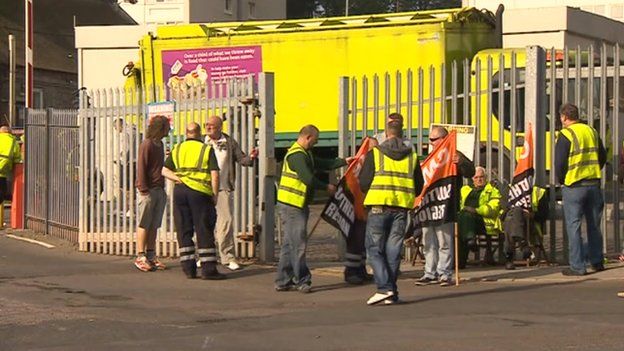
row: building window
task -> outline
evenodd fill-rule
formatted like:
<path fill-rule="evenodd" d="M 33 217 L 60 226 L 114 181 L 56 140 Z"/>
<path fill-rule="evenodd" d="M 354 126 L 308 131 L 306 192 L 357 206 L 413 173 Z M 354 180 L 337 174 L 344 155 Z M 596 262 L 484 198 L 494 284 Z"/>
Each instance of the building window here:
<path fill-rule="evenodd" d="M 255 2 L 250 2 L 248 3 L 249 7 L 249 18 L 255 18 L 256 14 L 255 13 Z"/>
<path fill-rule="evenodd" d="M 225 2 L 225 12 L 229 14 L 233 13 L 232 12 L 232 0 L 224 0 Z"/>
<path fill-rule="evenodd" d="M 624 13 L 624 9 L 622 5 L 612 5 L 611 8 L 611 17 L 614 18 L 622 18 Z"/>
<path fill-rule="evenodd" d="M 44 108 L 43 90 L 39 88 L 33 88 L 33 108 L 36 109 L 40 109 Z"/>

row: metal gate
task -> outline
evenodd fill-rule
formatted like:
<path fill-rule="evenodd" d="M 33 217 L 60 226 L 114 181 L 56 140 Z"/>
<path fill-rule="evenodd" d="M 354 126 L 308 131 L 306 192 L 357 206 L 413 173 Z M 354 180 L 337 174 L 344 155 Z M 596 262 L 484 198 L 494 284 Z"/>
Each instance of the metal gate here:
<path fill-rule="evenodd" d="M 43 110 L 27 109 L 25 132 L 25 226 L 30 229 L 78 243 L 78 233 L 79 215 L 78 211 L 79 173 L 79 129 L 77 121 L 78 114 L 77 110 L 61 110 L 51 109 Z"/>
<path fill-rule="evenodd" d="M 220 116 L 226 120 L 224 131 L 237 140 L 246 154 L 256 145 L 259 150 L 259 163 L 251 168 L 237 166 L 234 199 L 233 225 L 237 257 L 255 257 L 256 239 L 260 244 L 260 259 L 273 260 L 274 216 L 274 195 L 273 180 L 274 172 L 273 73 L 261 73 L 257 79 L 253 76 L 225 81 L 208 86 L 197 86 L 184 90 L 173 90 L 169 87 L 149 87 L 144 90 L 112 89 L 83 92 L 80 114 L 81 166 L 79 250 L 108 254 L 132 255 L 136 253 L 136 231 L 138 207 L 135 186 L 138 147 L 145 134 L 148 102 L 175 102 L 171 133 L 163 140 L 167 154 L 178 143 L 184 140 L 185 128 L 190 121 L 198 122 L 202 127 L 209 116 Z M 162 256 L 178 256 L 178 251 L 173 218 L 172 182 L 167 181 L 168 202 L 158 235 L 156 253 Z"/>
<path fill-rule="evenodd" d="M 558 109 L 563 102 L 570 102 L 579 106 L 581 117 L 598 130 L 608 152 L 608 164 L 603 170 L 602 185 L 606 203 L 602 224 L 606 253 L 618 253 L 622 247 L 620 232 L 620 200 L 622 188 L 620 184 L 619 160 L 624 132 L 624 123 L 618 122 L 624 115 L 624 93 L 620 88 L 624 73 L 620 68 L 621 47 L 603 45 L 598 51 L 592 47 L 557 50 L 529 47 L 515 51 L 507 50 L 502 54 L 481 54 L 472 59 L 434 67 L 418 67 L 408 71 L 365 75 L 361 77 L 344 77 L 340 79 L 339 144 L 339 156 L 353 155 L 363 135 L 373 135 L 384 129 L 386 116 L 393 111 L 404 115 L 406 120 L 405 137 L 413 141 L 419 155 L 426 154 L 428 129 L 431 123 L 447 123 L 473 125 L 476 130 L 474 164 L 485 166 L 492 179 L 508 184 L 515 168 L 516 158 L 522 148 L 525 126 L 530 121 L 534 127 L 536 183 L 549 188 L 550 215 L 544 240 L 551 260 L 567 261 L 567 244 L 558 185 L 554 173 L 554 147 L 559 126 Z"/>

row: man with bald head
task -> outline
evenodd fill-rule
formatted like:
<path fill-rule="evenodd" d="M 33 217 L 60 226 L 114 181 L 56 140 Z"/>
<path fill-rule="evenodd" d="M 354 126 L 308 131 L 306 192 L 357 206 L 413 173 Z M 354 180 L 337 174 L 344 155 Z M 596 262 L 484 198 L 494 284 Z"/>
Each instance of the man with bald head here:
<path fill-rule="evenodd" d="M 307 125 L 301 128 L 297 139 L 289 149 L 284 158 L 277 196 L 277 211 L 284 231 L 275 284 L 276 291 L 281 292 L 296 290 L 302 293 L 311 293 L 311 273 L 306 263 L 307 225 L 309 214 L 309 203 L 313 200 L 315 190 L 326 190 L 331 196 L 336 192 L 336 186 L 328 183 L 316 177 L 317 173 L 338 168 L 347 165 L 347 159 L 336 158 L 332 159 L 324 159 L 313 156 L 312 150 L 319 140 L 319 129 L 313 125 Z"/>
<path fill-rule="evenodd" d="M 459 242 L 458 259 L 459 268 L 465 268 L 470 249 L 476 249 L 476 239 L 478 235 L 485 234 L 493 236 L 497 236 L 501 230 L 501 223 L 499 218 L 501 214 L 501 194 L 497 187 L 493 186 L 488 180 L 485 169 L 479 166 L 475 168 L 475 173 L 472 178 L 473 186 L 465 185 L 461 189 L 460 211 L 458 217 Z M 486 263 L 492 263 L 493 259 L 491 249 L 486 251 Z"/>
<path fill-rule="evenodd" d="M 221 180 L 217 204 L 217 221 L 215 231 L 215 237 L 220 258 L 221 263 L 231 270 L 236 270 L 240 268 L 234 256 L 234 245 L 232 225 L 233 199 L 233 195 L 236 177 L 236 163 L 248 167 L 252 167 L 257 156 L 257 149 L 253 148 L 248 156 L 241 149 L 237 141 L 222 131 L 223 127 L 223 121 L 217 116 L 210 116 L 205 124 L 206 132 L 205 143 L 211 146 L 215 153 L 220 171 Z"/>
<path fill-rule="evenodd" d="M 192 122 L 186 127 L 186 140 L 175 146 L 165 162 L 162 172 L 165 177 L 175 182 L 173 194 L 174 210 L 174 219 L 179 247 L 181 266 L 186 276 L 191 279 L 197 277 L 196 252 L 202 269 L 201 275 L 202 279 L 213 280 L 225 279 L 225 275 L 218 272 L 214 232 L 216 217 L 215 205 L 219 188 L 219 170 L 214 150 L 211 146 L 203 143 L 201 139 L 201 128 L 199 124 Z M 197 232 L 197 252 L 193 238 L 193 234 Z"/>

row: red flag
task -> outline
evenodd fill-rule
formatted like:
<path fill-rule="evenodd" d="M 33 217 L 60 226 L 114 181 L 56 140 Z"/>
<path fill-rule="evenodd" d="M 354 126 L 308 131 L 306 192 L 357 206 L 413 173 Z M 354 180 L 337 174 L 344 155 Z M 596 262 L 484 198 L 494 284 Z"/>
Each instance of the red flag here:
<path fill-rule="evenodd" d="M 338 229 L 347 237 L 350 235 L 354 223 L 356 219 L 362 221 L 366 221 L 366 214 L 363 203 L 365 196 L 361 190 L 358 177 L 365 159 L 366 154 L 369 150 L 370 139 L 366 138 L 360 147 L 352 162 L 339 183 L 335 194 L 331 196 L 320 216 L 330 224 Z"/>
<path fill-rule="evenodd" d="M 519 207 L 527 209 L 531 209 L 531 196 L 534 183 L 533 150 L 533 143 L 532 126 L 529 122 L 525 136 L 525 140 L 522 153 L 518 159 L 518 163 L 514 172 L 514 176 L 509 191 L 509 204 L 511 208 L 515 207 Z"/>
<path fill-rule="evenodd" d="M 457 155 L 456 146 L 456 131 L 451 131 L 434 151 L 430 153 L 421 166 L 424 180 L 424 185 L 422 193 L 415 199 L 416 217 L 420 226 L 438 225 L 443 223 L 455 221 L 456 214 L 455 203 L 456 193 L 458 189 L 454 189 L 457 175 L 457 166 L 452 160 Z"/>

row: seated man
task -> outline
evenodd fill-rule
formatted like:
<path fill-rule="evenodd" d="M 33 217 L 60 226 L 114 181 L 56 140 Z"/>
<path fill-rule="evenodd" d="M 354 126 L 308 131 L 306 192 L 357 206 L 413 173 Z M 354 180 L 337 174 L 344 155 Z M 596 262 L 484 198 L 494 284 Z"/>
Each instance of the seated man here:
<path fill-rule="evenodd" d="M 482 167 L 476 167 L 474 176 L 472 177 L 473 183 L 473 187 L 466 185 L 461 188 L 461 204 L 458 218 L 459 236 L 459 261 L 458 263 L 460 268 L 465 268 L 469 250 L 476 248 L 476 236 L 480 234 L 497 235 L 500 233 L 500 204 L 501 196 L 500 191 L 486 180 L 486 170 Z M 485 261 L 492 261 L 491 252 Z"/>
<path fill-rule="evenodd" d="M 546 190 L 534 185 L 531 198 L 531 211 L 520 207 L 511 208 L 503 215 L 503 226 L 505 234 L 505 253 L 506 261 L 505 268 L 509 270 L 515 269 L 514 260 L 516 243 L 519 242 L 519 246 L 523 254 L 523 259 L 529 259 L 533 254 L 530 247 L 540 243 L 541 246 L 542 226 L 548 217 L 548 201 L 545 195 Z"/>

